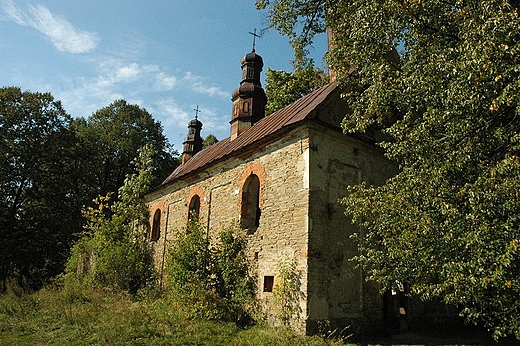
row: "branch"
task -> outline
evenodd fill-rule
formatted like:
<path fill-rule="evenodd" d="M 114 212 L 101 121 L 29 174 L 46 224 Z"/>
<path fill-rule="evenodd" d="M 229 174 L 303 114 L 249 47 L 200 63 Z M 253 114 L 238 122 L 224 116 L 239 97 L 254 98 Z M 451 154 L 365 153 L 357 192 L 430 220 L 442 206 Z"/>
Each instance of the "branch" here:
<path fill-rule="evenodd" d="M 454 39 L 456 41 L 461 41 L 460 37 L 459 37 L 448 32 L 444 32 L 437 28 L 431 25 L 427 22 L 419 17 L 414 13 L 408 9 L 403 0 L 397 0 L 401 6 L 404 12 L 417 22 L 419 26 L 423 27 L 426 31 L 429 31 L 435 33 L 441 33 L 447 37 L 450 38 Z M 455 5 L 445 1 L 440 2 L 454 7 Z"/>
<path fill-rule="evenodd" d="M 310 17 L 311 18 L 306 21 L 307 25 L 304 25 L 304 28 L 301 35 L 300 36 L 302 39 L 302 43 L 306 43 L 304 44 L 307 45 L 307 40 L 310 35 L 311 30 L 312 26 L 311 23 L 315 21 L 317 18 L 319 14 L 320 7 L 325 4 L 325 1 L 321 0 L 315 0 L 314 2 L 315 6 L 313 10 L 311 11 L 312 15 Z M 308 14 L 307 17 L 309 17 L 310 16 Z"/>

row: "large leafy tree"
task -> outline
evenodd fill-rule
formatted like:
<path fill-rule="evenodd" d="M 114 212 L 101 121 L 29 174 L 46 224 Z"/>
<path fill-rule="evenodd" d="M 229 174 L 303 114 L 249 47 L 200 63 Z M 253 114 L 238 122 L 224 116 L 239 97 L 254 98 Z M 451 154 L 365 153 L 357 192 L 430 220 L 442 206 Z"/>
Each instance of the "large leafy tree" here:
<path fill-rule="evenodd" d="M 304 54 L 304 47 L 312 41 L 313 35 L 329 29 L 332 34 L 332 47 L 328 54 L 328 63 L 336 72 L 352 110 L 342 123 L 345 132 L 363 131 L 370 127 L 379 127 L 393 138 L 384 144 L 388 157 L 400 165 L 402 172 L 380 187 L 362 185 L 354 187 L 344 201 L 348 212 L 364 228 L 364 234 L 359 234 L 360 253 L 358 259 L 370 277 L 389 289 L 396 281 L 412 283 L 412 292 L 424 298 L 438 297 L 461 308 L 462 314 L 471 321 L 483 321 L 497 338 L 513 332 L 520 339 L 520 246 L 520 198 L 518 192 L 520 181 L 519 129 L 520 123 L 520 37 L 519 2 L 514 0 L 446 1 L 420 0 L 259 0 L 257 6 L 268 10 L 271 25 L 290 37 L 298 56 Z"/>
<path fill-rule="evenodd" d="M 81 225 L 80 203 L 75 193 L 77 186 L 75 145 L 76 139 L 70 125 L 72 120 L 50 93 L 22 92 L 18 87 L 5 87 L 0 89 L 0 248 L 0 280 L 4 283 L 8 278 L 12 278 L 31 287 L 38 287 L 50 277 L 59 273 L 68 254 L 68 247 L 73 237 L 73 232 Z"/>
<path fill-rule="evenodd" d="M 296 65 L 293 72 L 289 72 L 281 70 L 274 70 L 269 67 L 266 76 L 266 85 L 265 89 L 268 101 L 266 109 L 266 114 L 270 114 L 297 100 L 318 88 L 324 85 L 329 81 L 329 77 L 321 69 L 314 67 L 314 63 L 311 58 L 305 65 Z"/>
<path fill-rule="evenodd" d="M 79 137 L 85 150 L 88 178 L 88 186 L 92 188 L 88 194 L 93 198 L 99 195 L 105 195 L 110 192 L 116 193 L 123 184 L 126 175 L 133 173 L 131 162 L 137 155 L 140 148 L 147 144 L 151 144 L 155 152 L 153 157 L 155 169 L 153 185 L 157 185 L 178 165 L 177 154 L 164 136 L 161 124 L 153 119 L 150 113 L 136 105 L 129 104 L 124 100 L 117 100 L 108 106 L 98 110 L 87 119 L 78 119 L 75 123 Z"/>

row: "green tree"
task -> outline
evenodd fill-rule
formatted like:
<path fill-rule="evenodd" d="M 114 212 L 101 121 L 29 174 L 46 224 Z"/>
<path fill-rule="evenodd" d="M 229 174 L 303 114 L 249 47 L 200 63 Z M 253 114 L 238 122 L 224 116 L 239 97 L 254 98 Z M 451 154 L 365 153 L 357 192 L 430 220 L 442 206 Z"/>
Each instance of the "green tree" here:
<path fill-rule="evenodd" d="M 304 66 L 296 65 L 293 72 L 288 72 L 281 70 L 274 70 L 269 67 L 266 76 L 266 85 L 265 89 L 268 101 L 266 109 L 266 114 L 268 115 L 292 103 L 302 97 L 324 85 L 330 80 L 323 70 L 314 67 L 314 63 L 311 58 Z"/>
<path fill-rule="evenodd" d="M 77 186 L 75 145 L 76 141 L 74 134 L 70 127 L 71 118 L 57 101 L 48 93 L 22 92 L 18 87 L 5 87 L 0 89 L 0 245 L 0 280 L 5 284 L 6 278 L 13 278 L 33 288 L 38 288 L 49 279 L 63 270 L 63 264 L 68 254 L 68 249 L 73 237 L 73 233 L 81 223 L 80 204 L 76 194 Z"/>
<path fill-rule="evenodd" d="M 204 149 L 210 146 L 219 142 L 219 141 L 215 135 L 211 134 L 210 134 L 206 136 L 203 142 L 203 147 Z"/>
<path fill-rule="evenodd" d="M 118 198 L 113 204 L 109 204 L 110 194 L 106 196 L 99 196 L 96 200 L 96 207 L 90 207 L 84 212 L 87 222 L 85 227 L 87 231 L 73 247 L 71 256 L 68 261 L 65 276 L 65 283 L 70 285 L 74 283 L 79 283 L 80 287 L 108 287 L 135 292 L 150 282 L 152 275 L 151 255 L 146 235 L 148 227 L 148 210 L 141 198 L 142 194 L 148 191 L 153 180 L 153 161 L 154 151 L 151 144 L 146 144 L 139 152 L 132 164 L 136 172 L 128 175 L 125 179 L 123 186 L 119 188 Z"/>
<path fill-rule="evenodd" d="M 107 106 L 97 111 L 87 119 L 77 119 L 75 125 L 84 150 L 84 154 L 88 156 L 84 162 L 85 170 L 88 175 L 87 185 L 91 188 L 89 195 L 91 200 L 99 195 L 105 195 L 110 192 L 116 193 L 123 184 L 126 175 L 133 173 L 130 163 L 137 155 L 140 148 L 147 144 L 151 144 L 155 152 L 153 159 L 155 167 L 153 185 L 158 185 L 163 179 L 169 175 L 178 164 L 177 155 L 165 137 L 160 123 L 154 120 L 150 113 L 136 105 L 129 104 L 124 100 L 118 100 Z"/>
<path fill-rule="evenodd" d="M 514 187 L 519 186 L 520 70 L 520 37 L 519 2 L 513 0 L 447 1 L 401 0 L 301 1 L 261 0 L 256 2 L 259 8 L 268 8 L 271 25 L 290 37 L 297 54 L 304 55 L 304 47 L 316 33 L 324 32 L 327 26 L 332 33 L 332 48 L 327 55 L 329 66 L 336 71 L 352 111 L 341 124 L 346 132 L 362 131 L 376 126 L 391 136 L 391 141 L 382 144 L 389 158 L 400 164 L 401 172 L 381 187 L 355 186 L 344 200 L 347 211 L 364 229 L 364 234 L 359 234 L 360 254 L 358 258 L 371 278 L 380 282 L 388 289 L 396 281 L 412 283 L 412 292 L 425 299 L 436 297 L 460 307 L 463 315 L 470 321 L 483 321 L 496 338 L 513 332 L 520 339 L 520 280 L 518 275 L 520 256 L 518 245 L 520 241 L 520 198 Z"/>

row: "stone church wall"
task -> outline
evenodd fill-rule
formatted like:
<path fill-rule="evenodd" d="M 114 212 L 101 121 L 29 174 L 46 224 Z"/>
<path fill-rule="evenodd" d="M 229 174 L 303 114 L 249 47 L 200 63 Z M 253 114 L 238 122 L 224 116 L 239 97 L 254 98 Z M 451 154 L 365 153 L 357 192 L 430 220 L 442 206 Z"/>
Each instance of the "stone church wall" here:
<path fill-rule="evenodd" d="M 337 200 L 347 195 L 347 186 L 365 182 L 369 184 L 381 185 L 389 177 L 396 174 L 396 167 L 384 158 L 381 151 L 371 145 L 333 131 L 316 128 L 310 134 L 310 192 L 309 215 L 309 279 L 308 293 L 309 316 L 308 333 L 316 332 L 319 324 L 330 323 L 332 328 L 356 324 L 363 321 L 365 326 L 367 321 L 382 322 L 381 303 L 377 285 L 363 281 L 361 269 L 355 267 L 354 263 L 350 260 L 357 252 L 355 242 L 349 237 L 358 230 L 344 213 L 345 209 Z"/>
<path fill-rule="evenodd" d="M 272 276 L 276 285 L 277 266 L 285 257 L 296 260 L 297 268 L 302 274 L 302 291 L 306 292 L 307 278 L 308 235 L 309 165 L 309 152 L 308 129 L 300 128 L 269 145 L 260 153 L 255 154 L 243 160 L 235 158 L 216 165 L 201 174 L 189 184 L 181 181 L 160 189 L 148 195 L 150 215 L 154 215 L 156 209 L 161 208 L 162 213 L 160 238 L 153 245 L 157 270 L 160 274 L 163 267 L 169 240 L 173 239 L 173 232 L 183 231 L 187 223 L 189 202 L 192 196 L 199 195 L 201 201 L 199 218 L 202 225 L 208 228 L 213 236 L 221 229 L 239 220 L 240 212 L 242 185 L 249 174 L 256 174 L 260 180 L 260 203 L 261 215 L 258 228 L 254 231 L 246 231 L 250 254 L 256 263 L 258 279 L 258 295 L 266 310 L 268 319 L 273 320 L 276 310 L 272 303 L 272 292 L 264 292 L 264 277 Z M 300 305 L 302 309 L 301 320 L 294 326 L 305 331 L 304 321 L 307 314 L 307 304 L 302 300 Z"/>
<path fill-rule="evenodd" d="M 257 295 L 264 308 L 268 321 L 274 324 L 277 310 L 273 303 L 273 292 L 265 292 L 264 282 L 265 278 L 274 278 L 274 287 L 278 281 L 277 265 L 285 259 L 295 260 L 302 279 L 302 290 L 305 295 L 300 302 L 301 314 L 293 326 L 303 332 L 314 333 L 319 331 L 319 324 L 330 323 L 331 327 L 353 324 L 370 320 L 382 322 L 380 294 L 376 285 L 364 282 L 361 271 L 350 260 L 356 253 L 356 246 L 350 237 L 357 229 L 344 214 L 344 207 L 338 203 L 338 199 L 346 195 L 348 186 L 362 182 L 379 185 L 397 172 L 396 167 L 383 158 L 382 151 L 364 141 L 346 136 L 325 126 L 310 123 L 308 127 L 301 126 L 251 155 L 238 156 L 212 166 L 196 176 L 191 176 L 155 191 L 147 196 L 152 216 L 158 207 L 161 211 L 160 238 L 153 243 L 157 271 L 160 275 L 164 265 L 166 252 L 175 232 L 184 231 L 188 217 L 188 209 L 191 198 L 197 194 L 200 198 L 200 208 L 199 219 L 202 225 L 208 228 L 212 238 L 221 229 L 239 221 L 241 210 L 241 195 L 244 183 L 251 174 L 257 175 L 260 182 L 260 206 L 261 214 L 257 230 L 246 230 L 250 258 L 254 260 L 258 287 Z"/>

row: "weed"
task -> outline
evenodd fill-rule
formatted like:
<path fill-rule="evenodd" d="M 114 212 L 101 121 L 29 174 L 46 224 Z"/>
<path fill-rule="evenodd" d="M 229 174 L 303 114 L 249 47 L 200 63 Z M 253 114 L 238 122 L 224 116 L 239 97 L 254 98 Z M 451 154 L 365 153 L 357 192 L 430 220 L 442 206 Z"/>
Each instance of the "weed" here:
<path fill-rule="evenodd" d="M 296 260 L 287 256 L 279 262 L 277 266 L 278 276 L 279 280 L 273 291 L 274 302 L 279 308 L 277 315 L 277 317 L 284 326 L 288 326 L 292 323 L 296 323 L 300 320 L 302 311 L 300 303 L 304 295 L 303 291 L 301 289 L 301 280 L 302 276 L 301 271 L 297 270 Z"/>
<path fill-rule="evenodd" d="M 17 310 L 14 314 L 7 309 L 0 308 L 0 345 L 61 345 L 65 344 L 84 345 L 119 345 L 123 344 L 134 345 L 184 345 L 188 344 L 211 345 L 340 345 L 337 341 L 305 337 L 294 333 L 285 328 L 274 328 L 262 325 L 241 329 L 234 323 L 196 318 L 187 314 L 183 305 L 168 299 L 152 297 L 136 301 L 133 296 L 123 292 L 95 290 L 85 290 L 82 295 L 84 299 L 71 301 L 62 290 L 47 288 L 31 294 L 23 294 L 19 297 L 7 293 L 0 296 L 0 307 L 4 307 L 15 302 L 21 302 L 23 310 Z"/>

